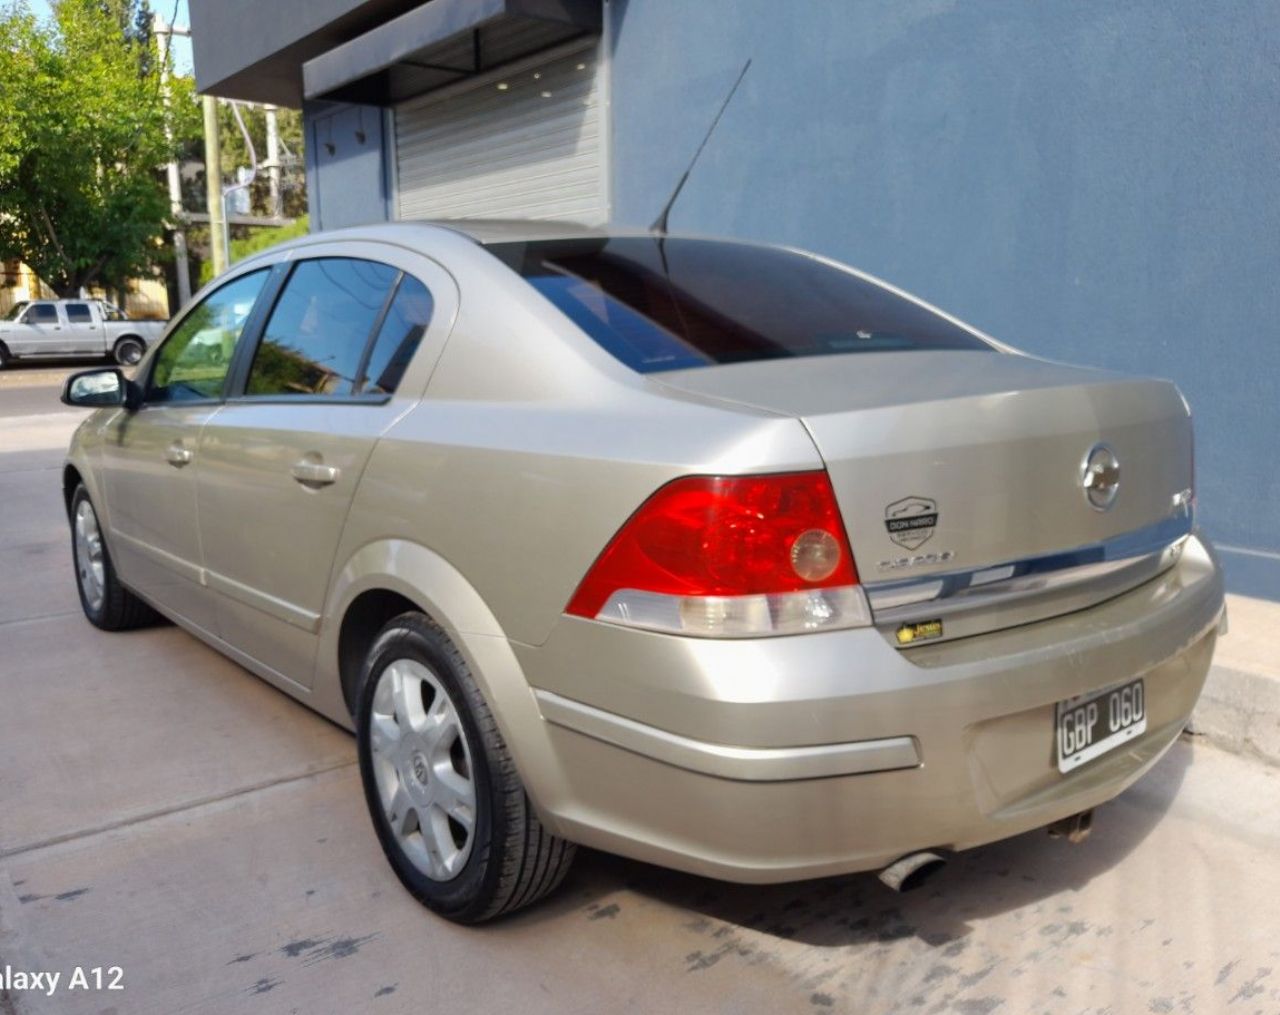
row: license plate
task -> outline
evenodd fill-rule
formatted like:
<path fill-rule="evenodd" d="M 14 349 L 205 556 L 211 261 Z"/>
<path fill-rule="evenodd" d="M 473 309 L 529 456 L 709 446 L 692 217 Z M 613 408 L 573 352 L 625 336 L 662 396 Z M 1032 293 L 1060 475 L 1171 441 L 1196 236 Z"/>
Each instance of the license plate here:
<path fill-rule="evenodd" d="M 1057 765 L 1060 772 L 1066 773 L 1142 734 L 1146 729 L 1144 682 L 1139 679 L 1097 694 L 1080 696 L 1057 703 L 1055 726 L 1057 749 Z"/>

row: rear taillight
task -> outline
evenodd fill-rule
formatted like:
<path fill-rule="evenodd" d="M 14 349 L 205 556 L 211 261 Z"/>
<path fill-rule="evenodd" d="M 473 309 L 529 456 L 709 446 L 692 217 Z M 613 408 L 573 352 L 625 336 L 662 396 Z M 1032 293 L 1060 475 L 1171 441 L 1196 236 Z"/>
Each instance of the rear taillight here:
<path fill-rule="evenodd" d="M 585 577 L 566 608 L 569 614 L 630 626 L 709 637 L 751 637 L 867 625 L 870 616 L 827 472 L 813 472 L 731 477 L 695 476 L 675 480 L 654 493 L 620 529 Z"/>

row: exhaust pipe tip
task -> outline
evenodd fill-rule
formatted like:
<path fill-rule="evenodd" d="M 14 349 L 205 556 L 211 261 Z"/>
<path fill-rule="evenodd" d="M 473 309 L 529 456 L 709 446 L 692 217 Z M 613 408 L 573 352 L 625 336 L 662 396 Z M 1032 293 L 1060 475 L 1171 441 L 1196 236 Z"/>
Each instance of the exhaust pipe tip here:
<path fill-rule="evenodd" d="M 889 888 L 899 893 L 911 891 L 921 886 L 946 865 L 946 859 L 938 854 L 927 851 L 921 851 L 904 856 L 878 873 L 879 880 Z"/>
<path fill-rule="evenodd" d="M 1093 811 L 1090 809 L 1060 820 L 1048 826 L 1048 832 L 1051 838 L 1066 838 L 1070 844 L 1081 844 L 1089 836 L 1092 826 Z"/>

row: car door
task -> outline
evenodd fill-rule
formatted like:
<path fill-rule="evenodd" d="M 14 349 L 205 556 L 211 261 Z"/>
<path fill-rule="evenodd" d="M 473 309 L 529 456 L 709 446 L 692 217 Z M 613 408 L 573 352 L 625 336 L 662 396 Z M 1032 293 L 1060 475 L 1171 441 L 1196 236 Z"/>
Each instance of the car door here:
<path fill-rule="evenodd" d="M 16 356 L 53 356 L 67 354 L 68 348 L 63 332 L 63 323 L 55 303 L 44 301 L 37 301 L 29 305 L 12 333 L 5 337 L 11 352 Z"/>
<path fill-rule="evenodd" d="M 228 404 L 206 425 L 201 438 L 198 511 L 209 584 L 217 594 L 219 623 L 224 639 L 287 682 L 310 687 L 320 624 L 336 549 L 355 490 L 378 436 L 420 399 L 427 379 L 424 361 L 439 356 L 458 300 L 452 279 L 434 262 L 379 243 L 347 244 L 298 260 L 282 286 L 256 343 L 239 353 Z"/>
<path fill-rule="evenodd" d="M 197 456 L 200 432 L 221 406 L 231 358 L 211 358 L 200 338 L 216 327 L 233 343 L 249 324 L 257 300 L 269 278 L 270 269 L 261 269 L 230 279 L 189 311 L 160 347 L 144 385 L 141 405 L 133 412 L 121 410 L 105 425 L 102 444 L 102 466 L 106 496 L 110 544 L 117 569 L 126 584 L 180 618 L 210 634 L 216 634 L 216 610 L 204 576 L 197 521 L 197 476 L 200 466 Z"/>
<path fill-rule="evenodd" d="M 75 355 L 103 355 L 105 351 L 103 335 L 103 326 L 94 313 L 89 303 L 81 301 L 69 301 L 62 305 L 66 318 L 65 335 L 67 353 Z"/>

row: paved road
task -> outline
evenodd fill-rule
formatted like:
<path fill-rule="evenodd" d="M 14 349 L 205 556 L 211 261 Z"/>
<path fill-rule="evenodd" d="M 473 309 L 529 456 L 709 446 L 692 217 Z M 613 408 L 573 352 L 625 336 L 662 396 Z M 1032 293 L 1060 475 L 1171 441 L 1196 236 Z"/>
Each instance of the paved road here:
<path fill-rule="evenodd" d="M 67 409 L 59 401 L 60 389 L 55 388 L 30 386 L 32 387 L 0 387 L 0 419 L 33 414 L 60 412 Z"/>
<path fill-rule="evenodd" d="M 350 737 L 170 626 L 118 636 L 95 632 L 78 616 L 57 487 L 65 418 L 34 424 L 23 410 L 22 440 L 0 455 L 0 843 L 0 970 L 57 970 L 64 978 L 54 997 L 10 991 L 0 1012 L 434 1012 L 889 1013 L 1231 1013 L 1277 1015 L 1280 1005 L 1280 773 L 1187 739 L 1139 785 L 1098 813 L 1090 842 L 1076 848 L 1035 833 L 966 854 L 919 893 L 895 897 L 868 875 L 770 888 L 731 887 L 597 854 L 583 855 L 563 890 L 545 905 L 485 929 L 460 929 L 435 920 L 408 898 L 388 871 L 364 814 Z M 123 993 L 66 991 L 74 967 L 122 966 Z"/>
<path fill-rule="evenodd" d="M 11 365 L 0 373 L 0 418 L 64 411 L 67 407 L 60 405 L 59 398 L 63 381 L 74 372 L 113 365 L 104 361 L 84 360 L 62 361 L 56 360 L 31 363 L 23 361 Z"/>

